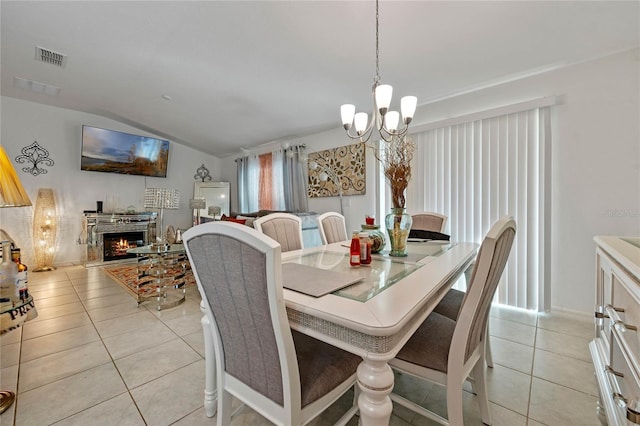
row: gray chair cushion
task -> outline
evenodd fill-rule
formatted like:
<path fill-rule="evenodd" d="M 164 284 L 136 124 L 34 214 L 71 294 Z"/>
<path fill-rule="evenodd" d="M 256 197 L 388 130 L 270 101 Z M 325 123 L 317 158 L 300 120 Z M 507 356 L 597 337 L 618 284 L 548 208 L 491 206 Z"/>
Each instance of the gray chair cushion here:
<path fill-rule="evenodd" d="M 446 317 L 455 321 L 457 318 L 464 299 L 466 293 L 455 289 L 450 289 L 439 303 L 434 309 L 434 313 L 435 312 Z"/>
<path fill-rule="evenodd" d="M 303 408 L 326 394 L 355 373 L 357 367 L 362 360 L 361 358 L 338 348 L 293 330 L 292 334 L 297 356 L 301 386 L 301 404 Z"/>
<path fill-rule="evenodd" d="M 446 373 L 447 371 L 449 349 L 455 328 L 456 322 L 440 314 L 433 312 L 426 319 L 397 355 L 396 358 L 410 363 Z"/>

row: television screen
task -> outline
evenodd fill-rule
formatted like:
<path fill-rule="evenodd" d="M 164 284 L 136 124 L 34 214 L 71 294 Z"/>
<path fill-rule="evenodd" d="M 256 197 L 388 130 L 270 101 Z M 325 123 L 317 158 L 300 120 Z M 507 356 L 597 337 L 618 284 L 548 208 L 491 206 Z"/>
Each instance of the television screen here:
<path fill-rule="evenodd" d="M 83 125 L 82 134 L 82 147 L 81 170 L 161 177 L 166 177 L 169 151 L 169 141 L 159 139 L 151 137 L 135 135 L 126 133 Z"/>

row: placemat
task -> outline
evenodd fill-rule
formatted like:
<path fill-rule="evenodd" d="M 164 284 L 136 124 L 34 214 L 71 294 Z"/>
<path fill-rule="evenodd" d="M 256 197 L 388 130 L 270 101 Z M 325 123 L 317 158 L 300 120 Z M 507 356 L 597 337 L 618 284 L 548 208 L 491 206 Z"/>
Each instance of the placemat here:
<path fill-rule="evenodd" d="M 320 297 L 360 281 L 362 277 L 326 269 L 322 269 L 296 263 L 282 263 L 283 287 L 292 290 L 315 297 Z"/>

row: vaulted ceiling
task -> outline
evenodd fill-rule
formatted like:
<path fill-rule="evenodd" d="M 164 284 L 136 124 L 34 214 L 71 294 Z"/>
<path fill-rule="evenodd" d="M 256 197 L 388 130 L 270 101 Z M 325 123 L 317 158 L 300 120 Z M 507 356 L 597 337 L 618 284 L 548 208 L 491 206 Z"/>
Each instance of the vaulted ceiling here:
<path fill-rule="evenodd" d="M 340 126 L 339 105 L 354 102 L 358 110 L 371 111 L 371 87 L 375 70 L 375 1 L 70 1 L 5 1 L 0 2 L 1 86 L 2 95 L 105 116 L 220 157 L 272 141 L 285 140 Z M 405 94 L 417 95 L 418 105 L 480 87 L 640 46 L 640 2 L 629 1 L 388 1 L 380 2 L 380 73 L 383 83 L 394 85 L 394 107 Z M 16 86 L 16 77 L 59 87 L 58 95 L 38 93 Z M 63 68 L 36 60 L 36 46 L 66 55 Z M 428 118 L 415 116 L 418 123 Z"/>

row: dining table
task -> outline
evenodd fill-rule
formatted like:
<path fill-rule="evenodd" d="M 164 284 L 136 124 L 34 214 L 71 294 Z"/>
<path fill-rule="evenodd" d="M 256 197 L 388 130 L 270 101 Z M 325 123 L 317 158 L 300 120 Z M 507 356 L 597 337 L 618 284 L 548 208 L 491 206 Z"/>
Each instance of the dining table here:
<path fill-rule="evenodd" d="M 388 425 L 392 411 L 391 393 L 394 385 L 394 375 L 388 363 L 399 351 L 453 285 L 460 279 L 468 281 L 478 247 L 476 243 L 441 241 L 408 242 L 408 255 L 404 257 L 393 257 L 384 252 L 373 254 L 371 265 L 352 267 L 349 263 L 349 241 L 341 242 L 282 253 L 284 297 L 291 328 L 359 356 L 363 359 L 357 369 L 358 403 L 360 424 L 367 426 Z M 208 416 L 214 416 L 216 409 L 215 368 L 207 368 L 205 384 L 205 409 Z M 207 329 L 211 326 L 205 316 L 201 321 L 205 332 L 205 351 L 214 349 Z M 311 281 L 316 288 L 325 284 L 329 286 L 321 296 L 305 294 Z M 346 287 L 335 289 L 336 273 L 347 283 Z M 306 270 L 305 279 L 287 274 L 300 274 L 299 268 Z M 295 291 L 296 282 L 303 282 L 303 286 Z M 295 268 L 285 268 L 286 264 L 297 264 Z"/>

